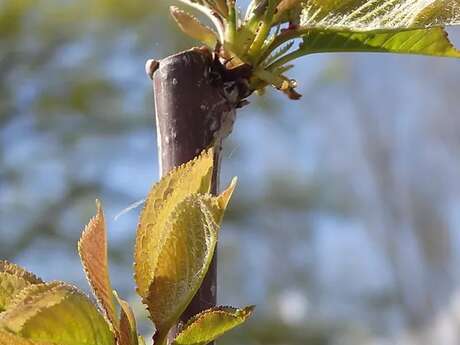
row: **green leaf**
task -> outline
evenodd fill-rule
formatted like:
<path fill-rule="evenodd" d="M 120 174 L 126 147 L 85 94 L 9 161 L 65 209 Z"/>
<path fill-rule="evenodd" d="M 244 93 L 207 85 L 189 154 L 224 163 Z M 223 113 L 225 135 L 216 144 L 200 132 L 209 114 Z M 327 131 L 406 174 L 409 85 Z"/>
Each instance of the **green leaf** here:
<path fill-rule="evenodd" d="M 342 1 L 328 0 L 311 0 L 304 3 L 303 11 L 301 16 L 300 27 L 287 30 L 274 39 L 267 52 L 273 51 L 276 47 L 293 38 L 302 37 L 303 43 L 298 50 L 287 55 L 275 62 L 273 66 L 279 66 L 298 57 L 311 53 L 328 52 L 384 52 L 410 54 L 417 54 L 452 57 L 460 57 L 460 52 L 454 48 L 444 30 L 444 26 L 460 24 L 460 0 L 434 0 L 430 2 L 409 0 L 346 0 Z M 295 1 L 285 0 L 289 4 L 295 4 Z"/>
<path fill-rule="evenodd" d="M 14 264 L 10 263 L 6 261 L 0 261 L 0 312 L 4 311 L 8 306 L 10 302 L 21 290 L 30 285 L 42 283 L 41 279 L 37 278 L 36 276 L 31 273 L 26 271 L 22 268 Z"/>
<path fill-rule="evenodd" d="M 455 25 L 460 24 L 460 0 L 434 0 L 430 2 L 426 1 L 404 0 L 347 0 L 343 1 L 329 0 L 311 0 L 303 3 L 303 9 L 299 27 L 290 27 L 274 38 L 268 45 L 262 55 L 262 60 L 270 59 L 269 54 L 284 43 L 300 37 L 303 41 L 296 50 L 289 52 L 267 66 L 265 73 L 269 78 L 265 77 L 264 81 L 271 83 L 283 91 L 279 83 L 274 83 L 277 79 L 281 80 L 285 77 L 278 72 L 280 67 L 293 60 L 302 56 L 315 53 L 340 52 L 372 52 L 408 54 L 415 54 L 446 57 L 460 57 L 460 51 L 455 48 L 449 40 L 444 27 L 448 25 Z M 285 8 L 293 8 L 297 4 L 295 0 L 284 0 Z M 265 76 L 257 71 L 260 75 Z"/>
<path fill-rule="evenodd" d="M 115 338 L 103 316 L 86 296 L 75 288 L 60 282 L 32 285 L 22 290 L 14 299 L 7 310 L 0 315 L 0 328 L 32 341 L 55 343 L 61 345 L 115 345 Z"/>
<path fill-rule="evenodd" d="M 229 10 L 227 4 L 227 0 L 205 0 L 203 1 L 206 5 L 206 6 L 210 8 L 220 15 L 221 17 L 226 18 L 228 15 Z"/>
<path fill-rule="evenodd" d="M 210 5 L 210 1 L 192 0 L 178 0 L 181 2 L 199 11 L 206 16 L 214 25 L 218 32 L 219 39 L 222 44 L 225 40 L 225 26 L 226 18 L 228 15 L 228 9 L 225 3 L 225 8 L 221 6 L 221 4 Z M 221 3 L 227 0 L 217 0 L 217 2 Z M 221 13 L 222 10 L 226 13 Z"/>
<path fill-rule="evenodd" d="M 21 278 L 25 280 L 31 284 L 38 284 L 43 283 L 43 281 L 32 273 L 29 272 L 17 265 L 9 262 L 8 261 L 0 260 L 0 272 L 3 272 L 8 273 Z"/>
<path fill-rule="evenodd" d="M 325 30 L 320 29 L 310 30 L 303 36 L 303 42 L 298 50 L 303 54 L 330 52 L 382 52 L 406 54 L 415 54 L 439 56 L 452 57 L 460 57 L 460 51 L 454 48 L 448 39 L 447 34 L 442 28 L 437 27 L 433 28 L 402 31 L 397 32 L 391 31 L 354 32 L 335 30 L 331 29 Z"/>
<path fill-rule="evenodd" d="M 238 309 L 231 307 L 216 307 L 202 312 L 194 317 L 185 325 L 183 329 L 176 337 L 172 345 L 204 345 L 216 339 L 228 331 L 238 326 L 246 321 L 252 313 L 254 306 L 250 306 L 243 309 Z"/>
<path fill-rule="evenodd" d="M 96 201 L 97 211 L 96 216 L 92 218 L 85 228 L 78 243 L 78 250 L 87 279 L 98 301 L 108 320 L 116 331 L 118 328 L 118 322 L 115 313 L 115 307 L 109 275 L 107 244 L 107 234 L 103 210 L 99 201 Z"/>
<path fill-rule="evenodd" d="M 175 208 L 164 228 L 159 248 L 159 259 L 154 269 L 154 277 L 149 289 L 148 297 L 143 300 L 148 306 L 149 311 L 157 329 L 155 340 L 158 344 L 163 344 L 170 329 L 177 321 L 198 290 L 208 269 L 216 247 L 218 231 L 223 218 L 224 212 L 236 184 L 235 179 L 228 189 L 216 198 L 208 194 L 194 194 L 187 197 Z"/>
<path fill-rule="evenodd" d="M 15 276 L 4 272 L 0 272 L 0 312 L 3 312 L 7 307 L 13 297 L 19 292 L 27 286 L 31 284 L 27 282 L 27 281 L 20 277 Z"/>
<path fill-rule="evenodd" d="M 444 26 L 460 24 L 460 2 L 456 0 L 415 1 L 411 0 L 374 0 L 370 1 L 356 0 L 339 1 L 327 0 L 311 0 L 305 4 L 301 18 L 301 28 L 297 31 L 303 34 L 303 43 L 298 51 L 286 59 L 290 59 L 310 53 L 325 52 L 386 52 L 408 54 L 416 54 L 451 57 L 460 57 L 460 52 L 453 47 L 444 30 Z M 285 59 L 280 61 L 284 63 Z"/>
<path fill-rule="evenodd" d="M 6 331 L 0 329 L 0 345 L 56 345 L 46 342 L 32 341 L 18 336 Z"/>
<path fill-rule="evenodd" d="M 340 29 L 347 29 L 351 31 L 369 31 L 389 29 L 394 30 L 415 29 L 453 25 L 460 24 L 460 2 L 457 0 L 433 0 L 429 1 L 403 0 L 345 0 L 341 1 L 331 0 L 310 0 L 305 2 L 301 19 L 301 26 L 309 28 Z"/>
<path fill-rule="evenodd" d="M 211 186 L 213 159 L 213 149 L 203 153 L 195 159 L 174 169 L 153 186 L 148 196 L 143 210 L 141 214 L 137 231 L 134 258 L 134 264 L 135 278 L 139 295 L 143 298 L 147 298 L 149 293 L 149 288 L 153 280 L 155 267 L 157 266 L 162 237 L 165 232 L 164 225 L 168 222 L 168 218 L 180 202 L 193 193 L 209 193 Z"/>
<path fill-rule="evenodd" d="M 298 22 L 304 0 L 283 0 L 278 4 L 276 14 L 274 19 L 274 23 L 280 23 L 289 21 L 292 22 Z"/>
<path fill-rule="evenodd" d="M 216 46 L 218 39 L 217 34 L 212 30 L 203 24 L 195 17 L 180 9 L 175 6 L 171 6 L 170 9 L 171 16 L 172 16 L 181 30 L 186 34 L 192 38 L 202 42 L 212 48 Z"/>

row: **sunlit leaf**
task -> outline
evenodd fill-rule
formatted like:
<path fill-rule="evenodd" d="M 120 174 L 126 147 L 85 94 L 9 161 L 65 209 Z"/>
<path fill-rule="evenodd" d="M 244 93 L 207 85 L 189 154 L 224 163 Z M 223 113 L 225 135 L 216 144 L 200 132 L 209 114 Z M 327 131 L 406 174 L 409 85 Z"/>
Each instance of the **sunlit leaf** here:
<path fill-rule="evenodd" d="M 264 69 L 255 69 L 254 73 L 262 83 L 253 82 L 254 87 L 262 88 L 269 83 L 285 93 L 291 98 L 298 98 L 294 90 L 295 86 L 286 88 L 281 87 L 290 80 L 281 73 L 283 66 L 295 59 L 308 54 L 335 52 L 372 52 L 425 55 L 460 58 L 460 53 L 449 40 L 444 26 L 460 24 L 460 0 L 432 0 L 428 1 L 414 0 L 345 0 L 341 1 L 331 0 L 308 0 L 304 1 L 282 0 L 278 6 L 279 14 L 275 21 L 292 20 L 288 15 L 287 19 L 283 13 L 290 10 L 302 11 L 299 22 L 289 26 L 269 39 L 258 58 Z M 273 52 L 298 38 L 302 38 L 302 43 L 295 49 L 276 55 L 275 61 Z"/>
<path fill-rule="evenodd" d="M 4 272 L 0 272 L 0 312 L 4 311 L 8 306 L 9 303 L 14 296 L 24 288 L 31 284 L 20 277 L 15 276 Z"/>
<path fill-rule="evenodd" d="M 8 261 L 0 260 L 0 272 L 3 272 L 11 274 L 21 278 L 28 282 L 32 284 L 36 284 L 43 283 L 43 281 L 32 273 L 29 272 L 17 265 L 9 262 Z"/>
<path fill-rule="evenodd" d="M 207 17 L 214 25 L 218 32 L 218 35 L 220 42 L 224 42 L 225 33 L 224 35 L 226 18 L 228 16 L 227 0 L 217 0 L 217 2 L 214 6 L 209 4 L 215 0 L 204 1 L 198 0 L 178 0 L 181 2 L 199 11 Z M 224 2 L 225 1 L 225 9 L 219 3 Z M 226 13 L 221 13 L 223 11 Z"/>
<path fill-rule="evenodd" d="M 97 200 L 97 212 L 96 216 L 92 218 L 85 228 L 78 243 L 78 250 L 87 279 L 101 307 L 104 311 L 106 316 L 116 330 L 118 328 L 114 302 L 109 274 L 107 246 L 107 236 L 104 215 L 101 204 Z"/>
<path fill-rule="evenodd" d="M 154 271 L 154 277 L 149 289 L 149 296 L 143 301 L 147 304 L 152 319 L 157 329 L 156 338 L 158 344 L 162 344 L 171 326 L 176 322 L 191 300 L 200 286 L 209 266 L 214 253 L 217 241 L 217 236 L 226 206 L 235 186 L 235 180 L 229 188 L 218 197 L 214 197 L 210 195 L 194 194 L 187 197 L 175 208 L 164 228 L 159 249 L 159 259 Z"/>
<path fill-rule="evenodd" d="M 157 266 L 159 253 L 161 246 L 161 239 L 164 233 L 164 228 L 168 218 L 180 202 L 189 195 L 195 193 L 209 193 L 211 186 L 213 160 L 213 151 L 209 150 L 202 154 L 197 158 L 173 170 L 161 179 L 158 183 L 154 185 L 149 194 L 143 210 L 141 214 L 137 231 L 134 258 L 135 278 L 137 286 L 137 290 L 141 297 L 146 298 L 149 292 L 149 288 L 153 280 L 155 267 Z"/>
<path fill-rule="evenodd" d="M 14 264 L 10 263 L 6 261 L 0 261 L 0 312 L 4 311 L 8 306 L 12 298 L 18 294 L 21 290 L 30 285 L 42 283 L 41 279 L 37 278 L 36 276 L 31 273 L 26 271 L 22 268 Z"/>
<path fill-rule="evenodd" d="M 299 50 L 305 54 L 327 52 L 382 52 L 406 54 L 415 54 L 439 56 L 454 57 L 460 57 L 460 51 L 454 48 L 447 38 L 447 34 L 442 28 L 436 27 L 435 28 L 404 31 L 372 32 L 354 32 L 335 30 L 309 30 L 307 34 L 303 37 L 303 42 Z"/>
<path fill-rule="evenodd" d="M 115 294 L 116 297 L 121 310 L 120 311 L 119 339 L 117 345 L 138 345 L 138 339 L 136 322 L 134 314 L 129 304 L 124 300 L 119 297 L 118 294 Z"/>
<path fill-rule="evenodd" d="M 63 345 L 86 345 L 90 344 L 105 345 L 115 345 L 115 339 L 106 321 L 89 299 L 82 293 L 75 288 L 60 282 L 32 285 L 22 290 L 14 299 L 7 310 L 0 315 L 0 329 L 4 329 L 29 340 L 47 342 Z"/>
<path fill-rule="evenodd" d="M 218 40 L 217 34 L 212 30 L 203 24 L 195 17 L 180 9 L 175 6 L 170 6 L 170 12 L 172 16 L 178 25 L 181 30 L 186 34 L 192 38 L 202 42 L 209 46 L 209 47 L 214 48 Z"/>
<path fill-rule="evenodd" d="M 436 26 L 444 26 L 460 24 L 460 1 L 456 0 L 347 0 L 340 1 L 332 0 L 306 0 L 304 6 L 301 21 L 302 26 L 311 28 L 340 29 L 367 31 L 390 29 L 403 29 L 426 28 Z"/>
<path fill-rule="evenodd" d="M 277 7 L 276 15 L 273 22 L 278 23 L 288 21 L 294 21 L 298 22 L 300 18 L 299 18 L 302 8 L 303 0 L 281 0 Z"/>
<path fill-rule="evenodd" d="M 20 337 L 7 331 L 3 330 L 0 329 L 0 345 L 56 345 L 48 342 L 33 341 Z"/>
<path fill-rule="evenodd" d="M 228 15 L 229 10 L 227 4 L 227 0 L 205 0 L 206 3 L 224 18 L 226 18 Z"/>
<path fill-rule="evenodd" d="M 176 337 L 172 345 L 204 345 L 216 339 L 228 331 L 244 323 L 250 316 L 254 308 L 252 305 L 243 309 L 238 309 L 231 307 L 216 307 L 202 312 L 194 317 L 185 325 L 183 329 Z"/>

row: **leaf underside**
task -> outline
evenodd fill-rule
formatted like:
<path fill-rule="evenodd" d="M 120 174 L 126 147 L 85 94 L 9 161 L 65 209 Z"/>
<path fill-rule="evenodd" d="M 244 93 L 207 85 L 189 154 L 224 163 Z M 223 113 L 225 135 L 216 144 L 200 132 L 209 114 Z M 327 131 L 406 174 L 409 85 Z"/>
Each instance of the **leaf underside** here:
<path fill-rule="evenodd" d="M 250 316 L 254 308 L 252 305 L 243 309 L 238 309 L 231 307 L 216 307 L 202 312 L 194 317 L 185 325 L 183 330 L 177 335 L 172 345 L 204 345 L 216 339 L 223 334 L 245 322 Z"/>
<path fill-rule="evenodd" d="M 78 243 L 78 250 L 87 279 L 96 297 L 98 302 L 112 326 L 116 329 L 118 328 L 114 302 L 109 274 L 107 246 L 107 234 L 103 210 L 101 204 L 97 201 L 97 215 L 93 217 L 85 228 Z"/>
<path fill-rule="evenodd" d="M 215 46 L 218 40 L 217 34 L 211 29 L 203 24 L 195 17 L 184 11 L 180 9 L 175 6 L 171 6 L 170 11 L 171 15 L 176 22 L 180 29 L 186 34 L 192 38 L 197 40 L 211 47 Z"/>

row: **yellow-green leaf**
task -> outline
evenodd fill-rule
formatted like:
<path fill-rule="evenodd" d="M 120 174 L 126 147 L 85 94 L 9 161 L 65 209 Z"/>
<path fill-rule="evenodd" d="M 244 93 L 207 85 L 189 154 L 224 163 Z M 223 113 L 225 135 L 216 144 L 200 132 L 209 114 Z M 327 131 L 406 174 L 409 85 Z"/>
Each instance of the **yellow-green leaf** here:
<path fill-rule="evenodd" d="M 205 2 L 207 5 L 209 7 L 213 9 L 223 17 L 226 18 L 228 15 L 229 10 L 227 5 L 227 1 L 225 0 L 205 0 Z"/>
<path fill-rule="evenodd" d="M 115 330 L 119 329 L 116 315 L 114 302 L 109 274 L 107 246 L 107 238 L 106 227 L 103 210 L 99 201 L 97 201 L 97 213 L 90 221 L 85 228 L 78 243 L 78 250 L 87 279 L 103 311 Z"/>
<path fill-rule="evenodd" d="M 437 0 L 425 1 L 403 0 L 345 0 L 341 1 L 331 0 L 309 0 L 305 2 L 301 20 L 302 26 L 311 28 L 342 29 L 347 29 L 353 31 L 369 31 L 387 29 L 401 30 L 402 29 L 418 29 L 439 26 L 457 25 L 460 24 L 460 1 L 456 0 Z"/>
<path fill-rule="evenodd" d="M 130 306 L 126 301 L 122 299 L 114 292 L 116 298 L 120 307 L 120 317 L 119 334 L 118 345 L 138 345 L 138 339 L 136 322 L 134 314 Z"/>
<path fill-rule="evenodd" d="M 75 288 L 60 282 L 52 282 L 52 283 L 32 285 L 22 290 L 14 299 L 7 310 L 0 315 L 0 328 L 32 341 L 45 342 L 62 345 L 115 345 L 115 338 L 103 316 L 99 313 L 97 309 L 85 295 Z"/>
<path fill-rule="evenodd" d="M 231 307 L 218 307 L 207 310 L 197 315 L 190 320 L 176 337 L 172 345 L 204 345 L 216 339 L 225 333 L 245 322 L 250 316 L 254 308 L 253 306 L 249 306 L 243 309 L 238 309 Z"/>
<path fill-rule="evenodd" d="M 164 229 L 169 217 L 180 202 L 186 197 L 194 193 L 208 193 L 211 187 L 211 183 L 214 151 L 210 149 L 195 159 L 174 169 L 153 186 L 148 196 L 143 210 L 141 214 L 137 231 L 134 258 L 134 262 L 135 278 L 139 295 L 145 299 L 148 295 L 150 286 L 153 280 L 155 267 L 157 266 L 161 243 L 161 239 L 166 229 Z"/>
<path fill-rule="evenodd" d="M 15 264 L 8 262 L 9 261 L 0 260 L 0 272 L 3 272 L 11 274 L 21 278 L 25 280 L 31 284 L 36 284 L 43 283 L 43 281 L 32 273 L 31 273 L 27 271 L 23 268 Z"/>
<path fill-rule="evenodd" d="M 218 231 L 223 218 L 224 211 L 235 185 L 235 179 L 230 187 L 217 198 L 210 195 L 194 194 L 189 196 L 178 204 L 165 227 L 159 248 L 159 259 L 154 271 L 154 277 L 149 289 L 149 295 L 144 301 L 148 306 L 149 311 L 157 329 L 155 337 L 157 343 L 161 345 L 165 339 L 170 328 L 178 319 L 192 299 L 201 284 L 209 266 L 216 247 Z"/>
<path fill-rule="evenodd" d="M 364 32 L 360 31 L 354 32 L 331 29 L 316 29 L 308 30 L 303 37 L 303 43 L 299 50 L 306 54 L 326 52 L 383 52 L 405 54 L 414 54 L 438 56 L 453 57 L 460 57 L 460 51 L 454 48 L 448 39 L 447 33 L 440 26 L 427 29 L 421 29 L 398 31 L 380 31 Z"/>
<path fill-rule="evenodd" d="M 407 54 L 415 54 L 450 57 L 460 57 L 460 53 L 449 40 L 444 26 L 460 25 L 460 0 L 437 0 L 425 1 L 403 0 L 346 0 L 342 1 L 330 0 L 310 0 L 303 2 L 303 9 L 300 18 L 300 27 L 285 31 L 277 37 L 271 47 L 271 49 L 291 38 L 302 37 L 303 41 L 298 50 L 288 54 L 273 64 L 271 70 L 303 55 L 321 52 L 383 52 Z M 294 4 L 295 0 L 285 0 L 287 4 Z"/>
<path fill-rule="evenodd" d="M 171 6 L 170 11 L 171 15 L 176 22 L 180 29 L 186 34 L 192 38 L 202 42 L 212 48 L 216 46 L 218 39 L 217 34 L 211 29 L 203 24 L 195 17 L 180 9 L 175 6 Z"/>
<path fill-rule="evenodd" d="M 0 345 L 56 345 L 47 342 L 43 342 L 33 341 L 20 337 L 11 333 L 7 331 L 3 330 L 0 329 Z"/>
<path fill-rule="evenodd" d="M 10 263 L 6 261 L 0 261 L 0 312 L 4 311 L 8 306 L 12 298 L 18 294 L 21 290 L 30 285 L 42 283 L 41 280 L 31 273 L 26 271 L 22 268 L 14 264 Z"/>

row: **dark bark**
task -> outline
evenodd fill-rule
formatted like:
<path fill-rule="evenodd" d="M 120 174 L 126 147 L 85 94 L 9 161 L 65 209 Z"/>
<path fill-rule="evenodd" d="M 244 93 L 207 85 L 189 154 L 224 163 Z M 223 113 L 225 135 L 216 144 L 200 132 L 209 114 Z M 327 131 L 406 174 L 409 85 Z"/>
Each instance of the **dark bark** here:
<path fill-rule="evenodd" d="M 203 150 L 215 146 L 215 165 L 213 173 L 212 193 L 217 194 L 219 171 L 219 164 L 222 141 L 231 131 L 233 124 L 237 102 L 231 98 L 231 85 L 223 81 L 219 71 L 215 69 L 215 62 L 210 52 L 205 49 L 193 49 L 166 58 L 155 64 L 156 70 L 153 77 L 157 133 L 160 167 L 160 174 L 164 175 L 173 168 L 194 158 Z M 215 306 L 217 289 L 216 282 L 216 254 L 201 287 L 181 318 L 182 323 L 187 321 L 190 317 L 203 310 Z"/>

